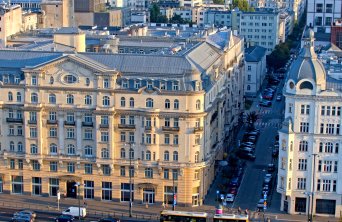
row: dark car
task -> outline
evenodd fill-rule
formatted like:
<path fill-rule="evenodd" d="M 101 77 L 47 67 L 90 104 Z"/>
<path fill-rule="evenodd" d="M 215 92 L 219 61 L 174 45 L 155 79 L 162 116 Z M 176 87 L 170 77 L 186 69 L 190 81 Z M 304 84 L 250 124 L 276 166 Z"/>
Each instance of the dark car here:
<path fill-rule="evenodd" d="M 120 220 L 116 218 L 102 218 L 104 219 L 100 219 L 99 222 L 120 222 Z"/>
<path fill-rule="evenodd" d="M 271 107 L 272 106 L 272 102 L 270 101 L 262 101 L 258 103 L 260 104 L 258 105 L 266 107 Z"/>
<path fill-rule="evenodd" d="M 233 194 L 236 195 L 237 193 L 237 187 L 232 187 L 231 189 L 230 187 L 229 194 Z"/>
<path fill-rule="evenodd" d="M 230 182 L 230 186 L 234 187 L 238 187 L 239 185 L 239 178 L 237 177 L 233 178 L 232 178 Z"/>
<path fill-rule="evenodd" d="M 270 173 L 275 171 L 275 165 L 273 164 L 268 164 L 268 169 L 267 169 L 269 173 L 270 171 Z"/>
<path fill-rule="evenodd" d="M 278 148 L 274 148 L 272 151 L 272 157 L 274 157 L 274 158 L 278 157 L 279 153 L 279 149 Z"/>
<path fill-rule="evenodd" d="M 242 159 L 244 159 L 254 161 L 256 158 L 255 154 L 241 151 L 240 151 L 236 154 Z"/>
<path fill-rule="evenodd" d="M 71 215 L 62 215 L 58 216 L 56 219 L 55 217 L 55 222 L 72 222 L 76 219 Z"/>

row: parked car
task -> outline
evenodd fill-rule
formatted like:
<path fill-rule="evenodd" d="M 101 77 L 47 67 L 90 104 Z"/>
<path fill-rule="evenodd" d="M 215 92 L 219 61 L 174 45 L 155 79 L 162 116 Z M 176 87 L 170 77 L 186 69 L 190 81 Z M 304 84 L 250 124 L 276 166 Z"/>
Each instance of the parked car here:
<path fill-rule="evenodd" d="M 32 216 L 21 214 L 23 215 L 18 215 L 13 217 L 11 220 L 13 222 L 34 222 L 34 218 L 30 217 Z"/>
<path fill-rule="evenodd" d="M 24 210 L 14 213 L 13 217 L 14 216 L 15 217 L 21 215 L 25 215 L 29 216 L 34 219 L 36 218 L 36 213 L 30 210 Z"/>
<path fill-rule="evenodd" d="M 270 173 L 275 171 L 275 165 L 273 164 L 268 164 L 268 172 L 270 172 Z"/>
<path fill-rule="evenodd" d="M 55 217 L 55 222 L 72 222 L 76 219 L 71 215 L 67 215 L 63 214 L 61 215 L 56 218 Z"/>
<path fill-rule="evenodd" d="M 71 215 L 75 217 L 83 217 L 83 218 L 87 216 L 86 208 L 82 207 L 81 208 L 77 207 L 69 207 L 69 208 L 62 212 L 62 214 L 67 215 Z"/>
<path fill-rule="evenodd" d="M 101 219 L 97 222 L 120 222 L 120 219 L 116 218 L 104 218 L 102 219 Z"/>
<path fill-rule="evenodd" d="M 239 145 L 241 146 L 245 145 L 248 146 L 255 146 L 255 143 L 251 142 L 244 142 Z"/>
<path fill-rule="evenodd" d="M 255 153 L 255 149 L 254 148 L 246 147 L 240 147 L 239 151 L 242 152 L 250 153 L 254 154 Z"/>
<path fill-rule="evenodd" d="M 237 193 L 237 188 L 236 187 L 232 187 L 231 189 L 230 187 L 229 194 L 233 194 L 236 195 Z"/>
<path fill-rule="evenodd" d="M 234 194 L 227 194 L 226 197 L 226 202 L 230 202 L 228 203 L 234 202 L 235 196 Z"/>
<path fill-rule="evenodd" d="M 264 100 L 258 103 L 260 104 L 258 105 L 266 107 L 271 107 L 272 106 L 272 102 L 270 101 L 264 101 Z"/>
<path fill-rule="evenodd" d="M 282 99 L 282 95 L 278 94 L 276 98 L 276 101 L 281 101 Z"/>
<path fill-rule="evenodd" d="M 237 153 L 238 157 L 239 157 L 243 159 L 254 161 L 256 158 L 255 154 L 253 153 L 249 153 L 241 151 Z"/>
<path fill-rule="evenodd" d="M 259 210 L 263 210 L 264 204 L 264 199 L 260 199 L 257 204 L 258 211 Z"/>
<path fill-rule="evenodd" d="M 233 177 L 235 178 L 232 178 L 230 182 L 230 186 L 237 187 L 240 185 L 239 182 L 239 178 L 237 177 Z"/>
<path fill-rule="evenodd" d="M 279 149 L 278 148 L 274 148 L 272 151 L 272 157 L 274 157 L 274 158 L 278 157 L 279 153 Z"/>

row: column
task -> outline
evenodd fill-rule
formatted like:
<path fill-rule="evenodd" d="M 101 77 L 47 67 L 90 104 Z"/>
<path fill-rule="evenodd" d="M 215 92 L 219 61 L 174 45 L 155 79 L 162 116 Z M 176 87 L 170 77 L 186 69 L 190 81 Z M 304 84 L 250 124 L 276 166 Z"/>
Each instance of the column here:
<path fill-rule="evenodd" d="M 114 122 L 114 114 L 113 114 L 109 116 L 109 132 L 108 130 L 109 136 L 109 140 L 108 147 L 110 155 L 111 160 L 112 159 L 115 159 L 115 147 L 114 145 L 116 141 L 115 142 Z"/>
<path fill-rule="evenodd" d="M 82 114 L 80 113 L 76 113 L 76 150 L 77 148 L 76 154 L 82 156 Z"/>
<path fill-rule="evenodd" d="M 42 118 L 43 120 L 42 115 L 42 111 L 39 112 L 37 112 L 37 139 L 38 153 L 39 153 L 41 157 L 42 155 L 48 153 L 45 151 L 44 153 L 43 144 L 43 135 Z M 45 117 L 44 119 L 46 119 Z"/>
<path fill-rule="evenodd" d="M 63 112 L 59 112 L 58 115 L 58 140 L 59 154 L 63 154 L 65 153 L 64 144 L 64 114 Z"/>

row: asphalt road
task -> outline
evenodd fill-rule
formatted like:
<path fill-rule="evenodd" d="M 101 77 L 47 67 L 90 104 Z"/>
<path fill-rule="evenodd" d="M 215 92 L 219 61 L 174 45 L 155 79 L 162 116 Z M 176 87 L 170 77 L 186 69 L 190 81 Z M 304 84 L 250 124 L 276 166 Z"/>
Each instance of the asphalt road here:
<path fill-rule="evenodd" d="M 248 209 L 252 211 L 256 210 L 257 203 L 262 196 L 262 185 L 264 176 L 266 173 L 268 164 L 273 163 L 272 156 L 272 149 L 269 147 L 274 145 L 276 133 L 281 125 L 284 107 L 284 98 L 280 101 L 275 101 L 276 94 L 282 92 L 283 82 L 278 85 L 277 93 L 276 93 L 272 102 L 272 107 L 255 107 L 251 108 L 259 114 L 259 118 L 255 125 L 260 131 L 260 135 L 256 145 L 256 158 L 255 162 L 249 162 L 246 169 L 240 186 L 239 191 L 233 204 L 234 208 Z M 275 190 L 276 184 L 276 173 L 273 173 L 273 187 L 268 198 L 272 203 L 270 206 L 273 212 L 275 211 L 279 211 L 279 206 L 280 202 L 275 200 L 277 195 L 278 195 Z M 275 165 L 277 166 L 277 160 L 274 160 Z"/>

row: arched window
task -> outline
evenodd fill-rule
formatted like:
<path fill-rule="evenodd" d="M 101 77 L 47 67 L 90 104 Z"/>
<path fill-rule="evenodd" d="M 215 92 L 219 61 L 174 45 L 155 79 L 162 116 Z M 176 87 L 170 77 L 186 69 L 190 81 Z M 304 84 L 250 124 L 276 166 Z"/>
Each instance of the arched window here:
<path fill-rule="evenodd" d="M 146 107 L 149 108 L 153 108 L 154 104 L 153 103 L 153 99 L 149 98 L 147 98 L 146 101 Z"/>
<path fill-rule="evenodd" d="M 164 161 L 169 161 L 169 151 L 165 151 L 164 154 Z"/>
<path fill-rule="evenodd" d="M 129 151 L 130 158 L 133 159 L 134 159 L 134 151 L 135 150 L 131 149 Z"/>
<path fill-rule="evenodd" d="M 129 101 L 129 105 L 132 109 L 134 106 L 134 99 L 132 96 Z"/>
<path fill-rule="evenodd" d="M 12 92 L 8 92 L 8 101 L 13 101 L 13 93 Z"/>
<path fill-rule="evenodd" d="M 150 151 L 146 151 L 146 160 L 150 161 L 151 159 L 151 152 Z"/>
<path fill-rule="evenodd" d="M 125 158 L 125 149 L 123 148 L 121 148 L 120 155 L 121 158 Z"/>
<path fill-rule="evenodd" d="M 92 105 L 92 96 L 90 95 L 86 95 L 85 98 L 85 105 Z"/>
<path fill-rule="evenodd" d="M 199 152 L 197 152 L 199 151 L 195 152 L 195 163 L 198 163 L 199 161 Z"/>
<path fill-rule="evenodd" d="M 15 151 L 15 146 L 13 141 L 10 141 L 10 151 L 13 151 L 11 152 Z"/>
<path fill-rule="evenodd" d="M 31 144 L 30 146 L 30 150 L 31 154 L 37 154 L 38 153 L 38 149 L 36 144 Z"/>
<path fill-rule="evenodd" d="M 201 102 L 202 101 L 198 100 L 196 102 L 196 110 L 200 110 L 201 108 Z"/>
<path fill-rule="evenodd" d="M 50 145 L 50 154 L 57 154 L 57 145 L 53 143 L 51 144 Z"/>
<path fill-rule="evenodd" d="M 173 161 L 177 162 L 178 160 L 178 153 L 179 152 L 175 151 L 173 153 Z"/>
<path fill-rule="evenodd" d="M 89 157 L 93 156 L 93 148 L 90 146 L 85 146 L 84 153 L 85 151 L 85 156 Z"/>
<path fill-rule="evenodd" d="M 70 94 L 68 94 L 67 97 L 67 104 L 74 104 L 74 96 Z"/>
<path fill-rule="evenodd" d="M 125 107 L 126 102 L 125 101 L 125 97 L 121 97 L 120 104 L 121 107 Z"/>
<path fill-rule="evenodd" d="M 49 103 L 52 104 L 56 104 L 56 95 L 54 94 L 49 94 Z"/>
<path fill-rule="evenodd" d="M 178 110 L 179 108 L 179 100 L 177 99 L 175 100 L 174 101 L 174 109 Z"/>
<path fill-rule="evenodd" d="M 31 103 L 38 103 L 38 97 L 37 93 L 31 93 Z"/>
<path fill-rule="evenodd" d="M 109 96 L 103 96 L 103 101 L 102 99 L 103 105 L 104 106 L 110 106 L 110 100 Z"/>
<path fill-rule="evenodd" d="M 86 78 L 86 86 L 89 86 L 90 84 L 90 79 L 88 78 Z"/>
<path fill-rule="evenodd" d="M 17 92 L 17 102 L 21 102 L 21 93 L 19 92 Z"/>
<path fill-rule="evenodd" d="M 68 144 L 67 149 L 67 154 L 70 155 L 75 155 L 76 153 L 75 146 L 72 144 Z"/>
<path fill-rule="evenodd" d="M 103 148 L 101 151 L 101 157 L 105 159 L 108 159 L 109 157 L 109 152 L 107 148 Z"/>
<path fill-rule="evenodd" d="M 171 100 L 167 99 L 165 101 L 165 109 L 170 109 L 170 101 Z"/>
<path fill-rule="evenodd" d="M 22 142 L 18 142 L 17 149 L 18 147 L 18 152 L 23 152 L 23 146 Z"/>
<path fill-rule="evenodd" d="M 51 76 L 50 79 L 50 84 L 53 84 L 54 82 L 54 77 Z"/>
<path fill-rule="evenodd" d="M 306 141 L 300 141 L 299 146 L 299 151 L 302 152 L 307 152 L 308 148 L 308 142 Z"/>
<path fill-rule="evenodd" d="M 331 142 L 327 142 L 325 145 L 325 152 L 328 153 L 333 153 L 333 144 Z"/>
<path fill-rule="evenodd" d="M 307 89 L 312 90 L 313 88 L 313 87 L 312 83 L 308 81 L 305 81 L 300 84 L 300 89 Z"/>

